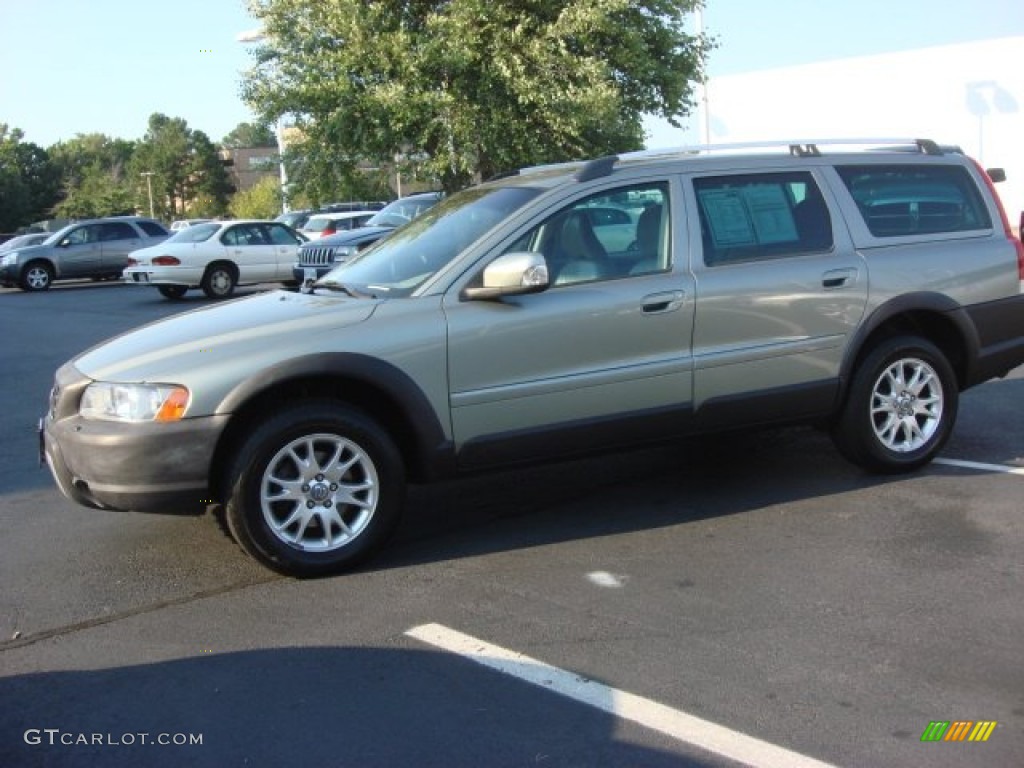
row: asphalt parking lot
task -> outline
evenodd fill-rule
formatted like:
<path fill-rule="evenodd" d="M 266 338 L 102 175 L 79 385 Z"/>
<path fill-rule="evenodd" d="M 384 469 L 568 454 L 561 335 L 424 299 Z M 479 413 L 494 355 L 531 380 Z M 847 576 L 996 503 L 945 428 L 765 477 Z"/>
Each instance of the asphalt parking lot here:
<path fill-rule="evenodd" d="M 114 284 L 76 283 L 38 295 L 0 289 L 3 409 L 0 415 L 0 765 L 389 766 L 1021 766 L 1024 753 L 1024 369 L 964 394 L 957 428 L 940 462 L 907 477 L 870 477 L 839 458 L 826 435 L 809 428 L 708 439 L 412 489 L 404 525 L 389 550 L 357 573 L 315 581 L 283 579 L 253 564 L 225 535 L 215 516 L 178 518 L 96 512 L 66 502 L 37 463 L 35 429 L 55 368 L 84 347 L 144 322 L 211 303 L 200 295 L 172 304 L 152 291 Z M 985 741 L 921 741 L 931 722 L 995 723 Z"/>

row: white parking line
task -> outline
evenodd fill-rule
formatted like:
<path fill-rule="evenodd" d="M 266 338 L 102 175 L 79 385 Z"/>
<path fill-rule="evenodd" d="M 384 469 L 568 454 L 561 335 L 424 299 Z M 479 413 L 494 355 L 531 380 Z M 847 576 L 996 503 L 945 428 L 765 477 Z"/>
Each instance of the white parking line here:
<path fill-rule="evenodd" d="M 483 641 L 437 624 L 427 624 L 412 628 L 404 634 L 430 645 L 458 655 L 491 669 L 567 697 L 625 720 L 631 721 L 685 743 L 754 768 L 833 768 L 829 764 L 810 758 L 638 696 L 612 688 L 521 654 Z"/>
<path fill-rule="evenodd" d="M 973 469 L 981 471 L 1020 475 L 1024 476 L 1024 467 L 1018 467 L 1003 465 L 991 464 L 960 460 L 941 458 L 935 458 L 933 463 L 956 467 L 960 468 Z"/>

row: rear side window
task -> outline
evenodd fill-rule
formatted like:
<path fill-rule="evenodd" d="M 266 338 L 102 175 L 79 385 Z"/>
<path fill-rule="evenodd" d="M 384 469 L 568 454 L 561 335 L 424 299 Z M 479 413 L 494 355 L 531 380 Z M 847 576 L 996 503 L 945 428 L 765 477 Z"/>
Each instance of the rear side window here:
<path fill-rule="evenodd" d="M 139 236 L 136 232 L 129 224 L 121 222 L 109 222 L 101 225 L 100 239 L 103 241 L 111 241 L 127 239 L 134 239 Z"/>
<path fill-rule="evenodd" d="M 967 170 L 961 166 L 917 165 L 872 165 L 868 166 L 837 166 L 837 171 L 854 199 L 869 231 L 876 237 L 906 236 L 965 231 L 991 228 L 991 219 L 975 184 Z"/>
<path fill-rule="evenodd" d="M 809 172 L 784 172 L 696 178 L 694 184 L 700 217 L 705 263 L 710 265 L 779 257 L 831 249 L 833 242 L 831 217 L 817 184 Z"/>
<path fill-rule="evenodd" d="M 167 231 L 157 223 L 148 221 L 138 221 L 137 224 L 150 236 L 158 237 L 168 235 Z"/>

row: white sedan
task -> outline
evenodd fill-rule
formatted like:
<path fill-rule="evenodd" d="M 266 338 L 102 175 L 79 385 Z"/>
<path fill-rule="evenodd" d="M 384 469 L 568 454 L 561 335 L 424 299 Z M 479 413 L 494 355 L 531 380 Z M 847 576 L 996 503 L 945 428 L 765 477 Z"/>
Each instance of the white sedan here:
<path fill-rule="evenodd" d="M 293 282 L 292 268 L 300 245 L 307 241 L 305 237 L 280 222 L 253 220 L 235 220 L 197 224 L 181 230 L 158 245 L 132 252 L 122 278 L 129 284 L 156 287 L 163 296 L 170 299 L 180 299 L 190 288 L 201 288 L 209 298 L 224 298 L 230 296 L 238 285 L 268 282 Z"/>

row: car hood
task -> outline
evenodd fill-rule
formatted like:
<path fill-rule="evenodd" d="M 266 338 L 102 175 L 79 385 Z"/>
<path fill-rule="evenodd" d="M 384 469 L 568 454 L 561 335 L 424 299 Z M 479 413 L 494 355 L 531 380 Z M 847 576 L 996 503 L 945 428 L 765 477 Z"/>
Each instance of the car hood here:
<path fill-rule="evenodd" d="M 20 255 L 24 254 L 30 256 L 33 254 L 50 252 L 53 248 L 53 246 L 45 245 L 41 243 L 40 244 L 28 246 L 20 246 L 0 253 L 0 257 L 9 255 L 16 252 Z"/>
<path fill-rule="evenodd" d="M 374 300 L 274 291 L 180 314 L 143 326 L 102 343 L 76 357 L 73 364 L 83 374 L 95 380 L 114 381 L 182 382 L 204 374 L 211 375 L 224 366 L 245 366 L 255 370 L 277 363 L 289 348 L 293 353 L 298 346 L 341 328 L 362 322 L 370 317 L 380 302 Z"/>

